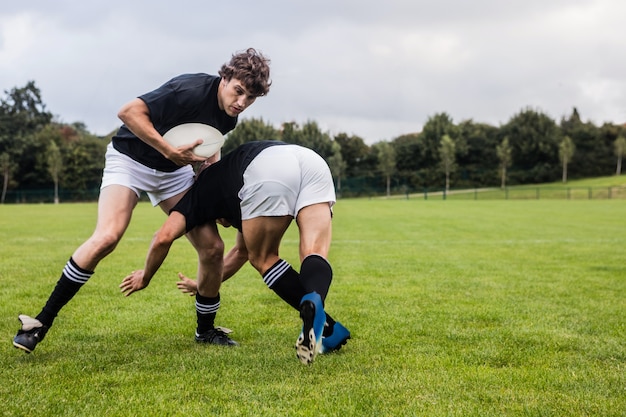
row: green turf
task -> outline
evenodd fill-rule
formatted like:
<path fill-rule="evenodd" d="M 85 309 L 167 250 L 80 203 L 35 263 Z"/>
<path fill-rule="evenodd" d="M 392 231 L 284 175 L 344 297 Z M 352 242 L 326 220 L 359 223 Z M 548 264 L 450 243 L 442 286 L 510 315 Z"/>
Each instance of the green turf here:
<path fill-rule="evenodd" d="M 233 349 L 194 344 L 194 299 L 177 293 L 175 272 L 195 273 L 195 254 L 186 240 L 177 241 L 163 268 L 147 289 L 128 298 L 121 296 L 117 286 L 126 273 L 141 267 L 152 234 L 166 217 L 143 202 L 137 208 L 129 231 L 115 252 L 101 263 L 95 276 L 60 314 L 52 331 L 32 355 L 26 355 L 10 346 L 18 326 L 17 313 L 38 314 L 70 254 L 91 232 L 95 223 L 96 204 L 26 205 L 0 206 L 0 335 L 0 416 L 316 416 L 623 416 L 626 409 L 626 200 L 560 200 L 470 201 L 362 199 L 341 201 L 336 205 L 331 260 L 336 275 L 326 304 L 329 312 L 353 331 L 353 339 L 338 353 L 320 356 L 310 367 L 299 364 L 293 348 L 300 324 L 297 314 L 276 297 L 249 266 L 224 285 L 218 323 L 232 329 L 241 346 Z M 282 256 L 297 266 L 297 231 L 292 227 L 285 238 Z M 224 232 L 227 245 L 232 244 L 232 231 Z"/>

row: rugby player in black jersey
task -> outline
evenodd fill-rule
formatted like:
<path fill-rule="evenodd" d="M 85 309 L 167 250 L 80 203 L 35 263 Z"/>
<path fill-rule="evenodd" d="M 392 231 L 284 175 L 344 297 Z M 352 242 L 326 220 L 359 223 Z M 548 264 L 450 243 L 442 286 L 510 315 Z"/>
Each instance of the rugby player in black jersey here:
<path fill-rule="evenodd" d="M 158 88 L 134 99 L 122 107 L 118 114 L 123 124 L 113 138 L 107 149 L 98 206 L 98 217 L 94 233 L 72 255 L 66 264 L 58 281 L 41 312 L 33 318 L 23 314 L 18 317 L 22 325 L 13 341 L 14 346 L 29 353 L 41 342 L 61 309 L 72 299 L 93 274 L 98 263 L 115 249 L 127 228 L 141 192 L 146 192 L 154 206 L 158 205 L 167 214 L 194 183 L 194 171 L 191 164 L 205 162 L 205 158 L 197 157 L 192 151 L 202 140 L 188 146 L 172 147 L 161 136 L 175 126 L 185 123 L 204 123 L 216 128 L 224 135 L 235 127 L 239 114 L 255 102 L 256 98 L 267 94 L 271 85 L 269 59 L 251 48 L 232 55 L 215 76 L 202 73 L 179 75 Z M 187 236 L 197 252 L 199 258 L 197 275 L 198 285 L 203 302 L 198 304 L 198 314 L 216 310 L 219 305 L 219 285 L 204 285 L 216 281 L 210 276 L 217 272 L 204 266 L 216 257 L 222 258 L 223 250 L 215 224 L 206 224 L 191 231 Z M 210 325 L 201 336 L 203 342 L 218 344 L 234 344 L 223 332 Z M 219 159 L 219 153 L 208 159 L 212 161 Z"/>
<path fill-rule="evenodd" d="M 324 353 L 338 350 L 350 337 L 350 332 L 324 312 L 324 304 L 332 279 L 332 268 L 327 259 L 331 241 L 332 208 L 336 200 L 333 181 L 328 165 L 318 154 L 308 148 L 276 141 L 260 141 L 243 144 L 201 172 L 192 188 L 173 208 L 167 220 L 153 238 L 143 270 L 134 271 L 123 280 L 119 287 L 126 296 L 145 288 L 165 259 L 171 246 L 176 239 L 198 227 L 217 224 L 236 227 L 238 231 L 235 247 L 227 253 L 223 260 L 215 258 L 213 268 L 222 275 L 217 285 L 237 272 L 248 259 L 261 275 L 266 285 L 291 306 L 299 310 L 303 323 L 302 331 L 296 343 L 297 356 L 303 364 L 312 362 L 318 352 Z M 283 235 L 294 218 L 300 231 L 299 249 L 301 265 L 299 274 L 279 254 L 279 248 Z M 196 337 L 213 324 L 212 320 L 199 314 Z M 196 303 L 207 304 L 200 294 L 203 283 L 197 283 Z"/>

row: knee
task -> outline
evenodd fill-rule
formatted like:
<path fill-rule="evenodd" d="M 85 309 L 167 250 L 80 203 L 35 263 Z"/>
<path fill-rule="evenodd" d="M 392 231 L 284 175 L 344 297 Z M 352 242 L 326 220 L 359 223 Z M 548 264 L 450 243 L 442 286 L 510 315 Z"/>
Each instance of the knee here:
<path fill-rule="evenodd" d="M 249 253 L 248 256 L 248 260 L 253 267 L 262 275 L 273 266 L 274 263 L 279 259 L 277 255 L 269 257 L 265 256 L 260 256 L 255 254 Z"/>
<path fill-rule="evenodd" d="M 262 267 L 263 263 L 261 261 L 259 257 L 249 253 L 248 256 L 248 260 L 251 265 L 258 271 L 262 274 L 263 274 Z"/>
<path fill-rule="evenodd" d="M 209 261 L 207 262 L 215 261 L 219 261 L 223 258 L 224 254 L 224 242 L 220 239 L 216 239 L 200 246 L 196 246 L 196 250 L 201 261 Z"/>
<path fill-rule="evenodd" d="M 92 244 L 96 251 L 100 256 L 104 256 L 110 253 L 115 249 L 121 238 L 122 237 L 118 235 L 113 233 L 99 233 L 92 236 L 91 240 Z"/>

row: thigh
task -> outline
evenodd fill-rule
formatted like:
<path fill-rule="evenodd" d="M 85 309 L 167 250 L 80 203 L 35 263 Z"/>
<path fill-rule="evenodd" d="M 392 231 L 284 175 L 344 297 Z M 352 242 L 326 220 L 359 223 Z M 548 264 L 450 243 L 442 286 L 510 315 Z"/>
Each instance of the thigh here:
<path fill-rule="evenodd" d="M 177 194 L 166 199 L 161 201 L 158 205 L 162 210 L 164 212 L 168 215 L 171 210 L 180 200 L 186 193 L 189 189 L 184 189 L 186 190 L 180 192 Z"/>
<path fill-rule="evenodd" d="M 317 254 L 327 258 L 331 243 L 332 237 L 332 214 L 330 204 L 327 202 L 310 205 L 303 208 L 299 212 L 296 220 L 300 233 L 300 259 L 301 261 L 307 256 L 313 254 Z"/>
<path fill-rule="evenodd" d="M 185 234 L 188 239 L 201 256 L 204 251 L 216 251 L 220 252 L 220 260 L 223 256 L 224 245 L 222 239 L 217 229 L 217 225 L 214 223 L 210 223 L 197 226 Z"/>
<path fill-rule="evenodd" d="M 275 216 L 273 217 L 257 217 L 242 221 L 242 233 L 245 244 L 248 251 L 248 257 L 250 262 L 255 268 L 262 275 L 273 265 L 279 260 L 279 249 L 281 240 L 285 232 L 289 226 L 293 218 L 290 216 Z"/>
<path fill-rule="evenodd" d="M 136 193 L 132 190 L 120 185 L 111 185 L 101 189 L 98 204 L 98 217 L 95 230 L 89 239 L 76 249 L 72 256 L 75 262 L 80 266 L 88 270 L 94 270 L 100 260 L 113 250 L 123 235 L 129 224 L 133 210 L 138 200 Z"/>
<path fill-rule="evenodd" d="M 132 215 L 132 212 L 138 201 L 138 197 L 134 191 L 124 186 L 118 185 L 111 185 L 101 189 L 98 204 L 98 218 L 96 228 L 96 234 L 105 234 L 115 235 L 117 239 L 121 238 L 129 223 Z"/>

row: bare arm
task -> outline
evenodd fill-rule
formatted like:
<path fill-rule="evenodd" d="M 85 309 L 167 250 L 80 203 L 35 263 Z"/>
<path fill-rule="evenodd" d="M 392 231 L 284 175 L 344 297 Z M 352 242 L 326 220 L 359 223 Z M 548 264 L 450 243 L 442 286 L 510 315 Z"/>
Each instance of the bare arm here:
<path fill-rule="evenodd" d="M 162 264 L 166 257 L 173 242 L 180 237 L 185 234 L 185 230 L 186 224 L 184 216 L 178 212 L 172 212 L 164 224 L 155 235 L 151 243 L 146 259 L 144 269 L 138 271 L 134 271 L 129 275 L 125 277 L 119 287 L 126 297 L 148 286 L 152 278 Z"/>
<path fill-rule="evenodd" d="M 155 128 L 150 118 L 150 113 L 146 104 L 143 100 L 136 98 L 122 106 L 118 113 L 119 118 L 133 134 L 146 143 L 154 148 L 167 158 L 180 166 L 203 161 L 206 159 L 193 154 L 193 148 L 202 143 L 202 138 L 191 144 L 177 148 L 168 144 L 158 132 Z"/>
<path fill-rule="evenodd" d="M 223 271 L 222 282 L 225 281 L 231 277 L 238 271 L 239 271 L 248 259 L 248 252 L 241 232 L 237 232 L 235 246 L 231 248 L 224 258 L 224 267 Z"/>

